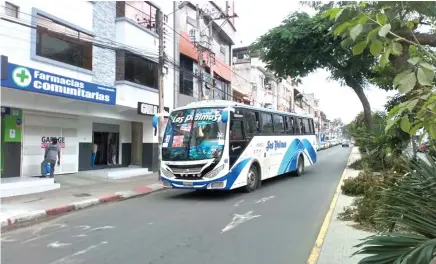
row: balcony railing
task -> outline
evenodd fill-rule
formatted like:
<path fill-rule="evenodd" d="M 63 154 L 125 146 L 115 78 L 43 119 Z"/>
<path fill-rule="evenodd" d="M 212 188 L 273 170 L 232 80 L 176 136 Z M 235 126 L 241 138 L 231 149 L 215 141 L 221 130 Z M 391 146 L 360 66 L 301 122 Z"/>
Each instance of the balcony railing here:
<path fill-rule="evenodd" d="M 158 9 L 146 1 L 116 1 L 116 17 L 124 17 L 130 19 L 136 23 L 156 33 L 158 32 L 157 27 L 156 18 Z"/>

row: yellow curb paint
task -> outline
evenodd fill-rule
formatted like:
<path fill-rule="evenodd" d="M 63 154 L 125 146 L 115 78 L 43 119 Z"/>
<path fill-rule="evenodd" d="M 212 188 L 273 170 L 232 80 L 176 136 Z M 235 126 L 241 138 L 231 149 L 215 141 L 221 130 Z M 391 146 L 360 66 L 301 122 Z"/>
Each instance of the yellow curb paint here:
<path fill-rule="evenodd" d="M 316 264 L 319 258 L 323 243 L 328 230 L 328 228 L 330 224 L 332 216 L 334 210 L 341 190 L 341 186 L 347 171 L 347 168 L 350 163 L 352 151 L 351 151 L 348 159 L 346 167 L 337 186 L 336 191 L 332 200 L 328 211 L 326 215 L 322 225 L 314 246 L 308 259 L 307 264 Z"/>

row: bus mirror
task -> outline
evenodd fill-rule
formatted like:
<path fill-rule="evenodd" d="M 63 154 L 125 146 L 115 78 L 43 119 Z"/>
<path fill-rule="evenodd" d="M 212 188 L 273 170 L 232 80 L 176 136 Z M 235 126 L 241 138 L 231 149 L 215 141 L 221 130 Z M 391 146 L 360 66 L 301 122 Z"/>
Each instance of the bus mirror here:
<path fill-rule="evenodd" d="M 159 119 L 159 118 L 156 114 L 154 117 L 153 115 L 152 122 L 153 128 L 157 128 L 158 127 Z"/>
<path fill-rule="evenodd" d="M 227 123 L 227 122 L 229 118 L 229 111 L 224 109 L 223 111 L 222 109 L 221 116 L 221 122 L 223 123 Z"/>

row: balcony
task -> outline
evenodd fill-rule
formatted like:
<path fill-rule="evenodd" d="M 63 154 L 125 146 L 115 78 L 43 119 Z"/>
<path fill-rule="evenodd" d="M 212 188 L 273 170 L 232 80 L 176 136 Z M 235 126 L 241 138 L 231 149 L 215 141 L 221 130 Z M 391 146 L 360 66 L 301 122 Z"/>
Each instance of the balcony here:
<path fill-rule="evenodd" d="M 119 1 L 116 4 L 116 41 L 125 45 L 125 48 L 135 53 L 140 54 L 138 50 L 133 51 L 130 47 L 142 47 L 142 50 L 147 50 L 148 53 L 158 53 L 158 49 L 157 42 L 158 38 L 156 18 L 158 10 L 157 8 L 148 2 L 142 1 L 131 2 Z"/>

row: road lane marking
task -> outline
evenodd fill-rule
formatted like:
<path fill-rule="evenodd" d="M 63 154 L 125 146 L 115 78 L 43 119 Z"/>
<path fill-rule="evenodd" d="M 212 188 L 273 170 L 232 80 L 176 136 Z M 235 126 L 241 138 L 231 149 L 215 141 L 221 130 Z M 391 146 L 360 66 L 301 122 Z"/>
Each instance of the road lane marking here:
<path fill-rule="evenodd" d="M 253 211 L 250 211 L 245 214 L 234 214 L 234 216 L 231 222 L 223 229 L 221 233 L 223 233 L 235 228 L 236 227 L 241 224 L 250 220 L 262 216 L 260 215 L 255 215 L 254 216 Z"/>
<path fill-rule="evenodd" d="M 262 203 L 262 204 L 268 201 L 269 200 L 273 199 L 274 198 L 276 197 L 274 196 L 268 196 L 270 197 L 265 197 L 255 202 L 257 204 Z"/>
<path fill-rule="evenodd" d="M 97 248 L 100 247 L 100 246 L 108 243 L 109 242 L 105 241 L 101 242 L 101 243 L 90 246 L 89 247 L 84 249 L 80 251 L 78 251 L 72 254 L 62 258 L 50 263 L 51 264 L 59 264 L 71 259 L 77 256 L 82 255 L 88 252 L 89 251 Z"/>
<path fill-rule="evenodd" d="M 65 247 L 71 245 L 71 243 L 61 243 L 60 241 L 56 241 L 54 242 L 53 242 L 47 245 L 47 247 L 52 248 L 58 248 Z"/>
<path fill-rule="evenodd" d="M 59 229 L 66 227 L 68 225 L 62 224 L 52 224 L 54 225 L 50 225 L 43 227 L 39 228 L 32 233 L 35 235 L 41 233 L 42 230 L 52 227 L 59 227 Z"/>
<path fill-rule="evenodd" d="M 336 189 L 336 191 L 332 200 L 330 206 L 320 230 L 314 246 L 308 259 L 307 264 L 316 264 L 319 258 L 322 247 L 323 244 L 327 233 L 336 204 L 341 190 L 341 186 L 346 174 L 348 167 L 350 164 L 351 159 L 352 155 L 351 156 L 352 152 L 350 152 L 347 162 L 347 164 L 344 170 Z"/>
<path fill-rule="evenodd" d="M 1 237 L 1 242 L 15 242 L 16 240 L 10 237 L 6 236 L 5 237 Z"/>
<path fill-rule="evenodd" d="M 234 204 L 234 207 L 238 207 L 243 201 L 244 203 L 244 200 L 242 200 L 238 201 L 238 202 Z"/>

